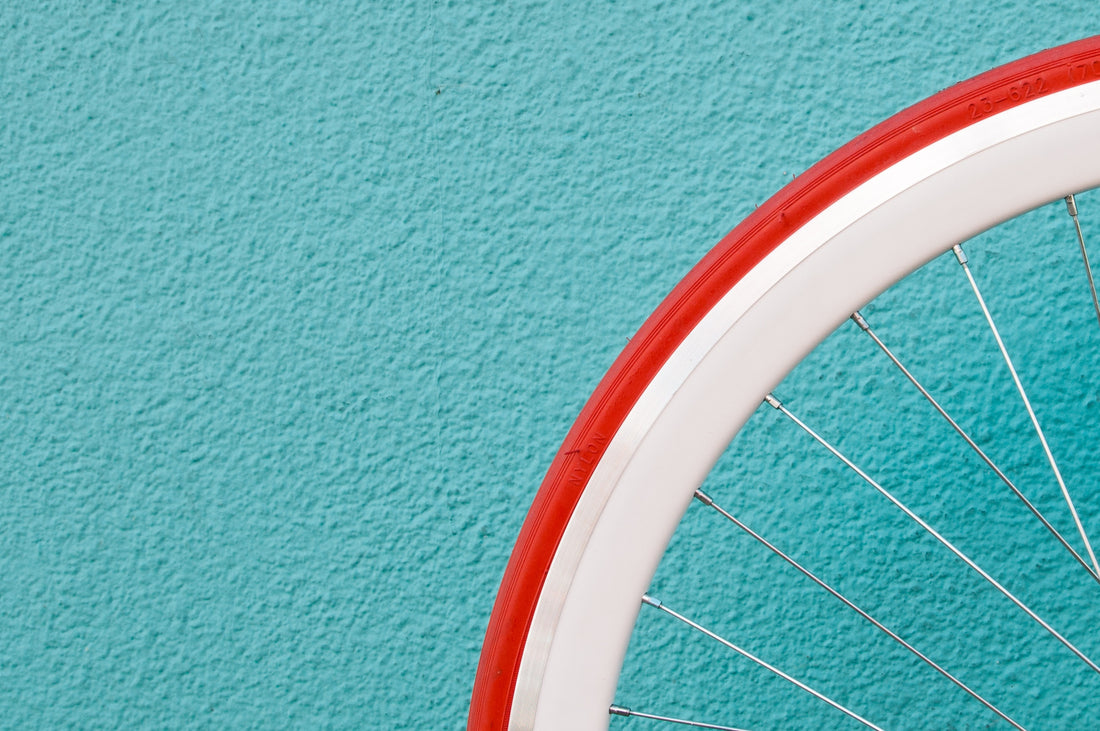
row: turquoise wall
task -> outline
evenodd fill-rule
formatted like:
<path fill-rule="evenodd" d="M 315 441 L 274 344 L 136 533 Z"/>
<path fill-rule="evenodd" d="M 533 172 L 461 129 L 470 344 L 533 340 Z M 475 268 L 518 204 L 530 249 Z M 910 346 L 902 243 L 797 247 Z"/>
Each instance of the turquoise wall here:
<path fill-rule="evenodd" d="M 462 728 L 488 611 L 527 506 L 568 426 L 616 353 L 681 275 L 754 206 L 834 147 L 913 101 L 1000 62 L 1099 31 L 1092 2 L 629 2 L 393 3 L 195 2 L 6 3 L 0 10 L 0 697 L 0 725 L 15 727 L 253 727 Z"/>

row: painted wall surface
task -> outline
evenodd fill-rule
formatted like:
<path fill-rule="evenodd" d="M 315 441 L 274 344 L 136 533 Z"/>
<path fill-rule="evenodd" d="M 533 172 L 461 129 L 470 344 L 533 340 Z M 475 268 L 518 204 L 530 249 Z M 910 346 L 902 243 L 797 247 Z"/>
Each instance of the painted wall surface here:
<path fill-rule="evenodd" d="M 6 727 L 463 728 L 488 610 L 526 509 L 569 424 L 620 348 L 685 271 L 750 210 L 826 153 L 908 104 L 1003 61 L 1100 31 L 1092 2 L 474 2 L 91 2 L 4 3 L 0 13 L 0 725 Z M 883 709 L 893 727 L 922 727 L 952 689 L 925 692 L 886 672 L 886 683 L 856 702 Z M 677 711 L 695 691 L 693 665 L 714 665 L 705 660 L 656 659 L 631 683 L 673 678 L 636 704 Z M 758 727 L 850 727 L 792 696 L 788 715 L 744 711 Z M 790 462 L 809 449 L 794 433 L 774 428 L 756 450 Z M 920 314 L 897 304 L 882 307 L 902 343 L 921 340 Z M 829 614 L 812 633 L 838 652 L 857 652 Z M 703 700 L 712 720 L 742 722 L 721 702 L 728 688 Z M 1072 667 L 1060 683 L 1095 698 L 1096 681 Z M 1088 440 L 1067 469 L 1088 480 Z M 787 702 L 789 691 L 753 680 L 751 690 Z M 814 391 L 823 377 L 808 373 L 787 392 Z M 1027 670 L 1022 671 L 1003 696 L 1027 696 Z M 855 583 L 888 558 L 846 569 Z M 683 569 L 662 580 L 670 590 L 701 569 Z M 1085 520 L 1098 520 L 1100 496 L 1081 505 Z M 860 394 L 864 382 L 839 382 L 839 394 Z M 678 546 L 694 546 L 697 529 L 690 521 Z M 962 728 L 993 722 L 979 711 Z M 838 480 L 822 459 L 814 475 Z"/>

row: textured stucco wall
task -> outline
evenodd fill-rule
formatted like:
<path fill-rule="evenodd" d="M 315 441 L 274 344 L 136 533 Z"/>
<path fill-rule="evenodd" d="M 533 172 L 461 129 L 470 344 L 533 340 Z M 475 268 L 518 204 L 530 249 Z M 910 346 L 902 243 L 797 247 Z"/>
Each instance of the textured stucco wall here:
<path fill-rule="evenodd" d="M 478 651 L 497 584 L 527 505 L 573 416 L 615 354 L 680 275 L 749 210 L 822 155 L 904 105 L 996 63 L 1098 30 L 1093 3 L 981 2 L 380 3 L 198 2 L 5 3 L 0 9 L 0 717 L 2 727 L 263 727 L 458 728 L 463 726 Z"/>

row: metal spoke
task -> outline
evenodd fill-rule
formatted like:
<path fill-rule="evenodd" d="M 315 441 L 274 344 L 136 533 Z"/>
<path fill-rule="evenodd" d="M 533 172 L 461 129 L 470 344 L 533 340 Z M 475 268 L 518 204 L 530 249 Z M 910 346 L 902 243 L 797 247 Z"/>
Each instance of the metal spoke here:
<path fill-rule="evenodd" d="M 695 728 L 709 729 L 717 731 L 744 731 L 746 730 L 727 726 L 706 723 L 634 711 L 628 708 L 612 704 L 609 708 L 609 714 L 627 717 L 635 717 L 642 718 L 687 726 Z"/>
<path fill-rule="evenodd" d="M 1100 584 L 1100 576 L 1078 553 L 1061 534 L 1041 513 L 977 444 L 969 435 L 946 411 L 873 331 L 861 313 L 857 312 L 850 317 L 875 343 L 912 384 L 1002 481 L 1089 574 L 1095 580 Z"/>
<path fill-rule="evenodd" d="M 954 245 L 953 251 L 968 279 L 997 343 L 1019 393 L 1022 398 L 1033 425 L 1085 546 L 1095 572 L 1100 576 L 1100 567 L 1088 537 L 1058 466 L 1024 388 L 1014 367 L 1005 346 L 995 325 L 989 310 L 968 265 L 968 260 L 960 245 Z"/>
<path fill-rule="evenodd" d="M 1082 231 L 1078 217 L 1078 212 L 1074 195 L 1065 196 L 1065 201 L 1067 206 L 1067 210 L 1073 221 L 1082 254 L 1092 300 L 1099 322 L 1100 320 L 1100 301 L 1097 296 L 1097 291 L 1085 245 Z"/>
<path fill-rule="evenodd" d="M 777 409 L 840 460 L 866 482 L 903 512 L 978 574 L 1084 662 L 1094 671 L 1100 674 L 1100 667 L 1077 648 L 1051 626 L 965 554 L 940 534 L 925 521 L 845 456 L 835 447 L 799 419 L 770 393 L 765 398 L 765 402 Z"/>
<path fill-rule="evenodd" d="M 744 657 L 784 679 L 829 705 L 868 727 L 879 731 L 883 730 L 879 727 L 816 690 L 787 674 L 779 669 L 710 630 L 667 607 L 657 599 L 647 594 L 642 597 L 643 603 L 656 608 L 740 654 Z"/>
<path fill-rule="evenodd" d="M 948 671 L 932 660 L 827 583 L 720 506 L 701 490 L 697 490 L 695 496 L 702 503 L 713 509 L 785 561 L 815 583 L 920 659 L 1005 721 L 1020 731 L 1025 731 L 1023 727 Z"/>

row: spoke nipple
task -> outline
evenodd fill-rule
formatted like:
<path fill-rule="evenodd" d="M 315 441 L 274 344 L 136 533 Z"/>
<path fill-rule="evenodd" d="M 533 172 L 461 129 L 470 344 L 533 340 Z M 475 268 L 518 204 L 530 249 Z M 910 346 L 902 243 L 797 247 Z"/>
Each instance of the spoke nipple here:
<path fill-rule="evenodd" d="M 628 716 L 632 715 L 631 709 L 619 706 L 613 704 L 609 708 L 609 714 L 612 715 L 624 716 Z"/>
<path fill-rule="evenodd" d="M 776 409 L 780 409 L 782 405 L 780 401 L 774 397 L 770 392 L 764 397 L 764 402 Z"/>
<path fill-rule="evenodd" d="M 1075 198 L 1073 194 L 1065 196 L 1065 200 L 1068 212 L 1070 216 L 1075 218 L 1078 216 L 1078 212 L 1075 201 Z"/>
<path fill-rule="evenodd" d="M 643 603 L 656 608 L 660 608 L 662 604 L 659 600 L 647 594 L 643 594 L 642 601 Z"/>
<path fill-rule="evenodd" d="M 961 265 L 967 265 L 968 259 L 961 246 L 957 244 L 952 247 L 952 251 L 953 251 L 957 259 Z"/>
<path fill-rule="evenodd" d="M 870 329 L 868 324 L 859 311 L 857 311 L 851 315 L 851 319 L 859 326 L 861 330 L 866 331 Z"/>
<path fill-rule="evenodd" d="M 714 505 L 714 501 L 708 496 L 700 490 L 696 490 L 694 496 L 701 502 L 709 507 Z"/>

